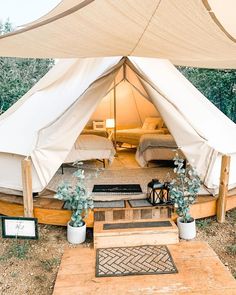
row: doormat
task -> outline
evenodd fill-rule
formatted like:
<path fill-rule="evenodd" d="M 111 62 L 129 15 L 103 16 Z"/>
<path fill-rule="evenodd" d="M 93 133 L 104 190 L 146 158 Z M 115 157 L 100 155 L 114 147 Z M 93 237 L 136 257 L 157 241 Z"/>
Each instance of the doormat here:
<path fill-rule="evenodd" d="M 165 246 L 149 246 L 122 247 L 99 249 L 96 250 L 96 270 L 95 277 L 107 277 L 122 276 L 141 275 L 168 274 L 176 273 L 178 272 L 171 255 L 167 247 Z"/>
<path fill-rule="evenodd" d="M 117 229 L 142 228 L 159 227 L 170 227 L 173 225 L 169 222 L 171 221 L 150 221 L 146 222 L 136 222 L 112 223 L 106 223 L 102 226 L 104 230 Z"/>
<path fill-rule="evenodd" d="M 153 205 L 146 199 L 138 199 L 136 200 L 130 200 L 128 201 L 130 205 L 132 208 L 147 207 L 153 207 Z"/>
<path fill-rule="evenodd" d="M 117 201 L 94 201 L 94 208 L 125 208 L 125 204 L 124 200 L 121 200 Z"/>
<path fill-rule="evenodd" d="M 92 193 L 99 194 L 138 194 L 142 194 L 142 190 L 140 184 L 102 184 L 100 185 L 94 185 L 93 188 Z"/>

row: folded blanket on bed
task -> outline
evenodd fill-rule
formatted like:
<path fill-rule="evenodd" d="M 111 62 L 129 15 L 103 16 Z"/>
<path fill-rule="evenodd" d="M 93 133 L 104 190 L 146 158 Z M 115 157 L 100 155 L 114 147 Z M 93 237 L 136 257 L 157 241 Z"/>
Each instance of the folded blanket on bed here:
<path fill-rule="evenodd" d="M 80 135 L 77 139 L 75 143 L 75 147 L 76 149 L 85 150 L 105 150 L 105 149 L 109 150 L 114 149 L 113 144 L 109 139 L 99 136 L 95 135 L 91 135 L 85 134 L 87 135 Z"/>
<path fill-rule="evenodd" d="M 146 134 L 141 136 L 140 141 L 138 148 L 139 152 L 141 153 L 145 151 L 146 149 L 151 148 L 171 148 L 176 149 L 177 147 L 177 145 L 172 135 L 168 134 Z"/>

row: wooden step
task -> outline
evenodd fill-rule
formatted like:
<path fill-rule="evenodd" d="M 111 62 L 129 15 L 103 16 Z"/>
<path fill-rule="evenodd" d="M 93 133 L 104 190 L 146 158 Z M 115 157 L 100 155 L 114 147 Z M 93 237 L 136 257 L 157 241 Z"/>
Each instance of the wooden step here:
<path fill-rule="evenodd" d="M 139 220 L 125 221 L 124 220 L 117 222 L 101 222 L 95 221 L 94 226 L 94 248 L 122 247 L 148 245 L 160 245 L 175 244 L 179 242 L 178 229 L 175 223 L 170 219 L 160 219 L 156 220 L 150 219 L 143 220 Z"/>
<path fill-rule="evenodd" d="M 109 222 L 125 220 L 136 220 L 155 219 L 153 220 L 160 219 L 166 219 L 171 218 L 172 213 L 173 211 L 173 207 L 171 206 L 155 206 L 145 207 L 133 208 L 130 206 L 128 201 L 125 201 L 125 207 L 123 208 L 95 208 L 94 211 L 94 221 L 98 221 Z"/>

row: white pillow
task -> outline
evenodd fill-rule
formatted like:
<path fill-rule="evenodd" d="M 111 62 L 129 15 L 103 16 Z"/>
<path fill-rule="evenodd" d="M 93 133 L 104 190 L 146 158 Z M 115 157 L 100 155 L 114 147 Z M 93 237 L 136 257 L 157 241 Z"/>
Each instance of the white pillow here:
<path fill-rule="evenodd" d="M 163 122 L 162 118 L 158 117 L 149 117 L 147 118 L 146 118 L 143 124 L 142 129 L 147 130 L 153 130 L 162 128 L 163 124 Z"/>
<path fill-rule="evenodd" d="M 157 124 L 155 123 L 145 123 L 145 121 L 142 127 L 142 129 L 147 130 L 155 130 L 157 126 Z"/>

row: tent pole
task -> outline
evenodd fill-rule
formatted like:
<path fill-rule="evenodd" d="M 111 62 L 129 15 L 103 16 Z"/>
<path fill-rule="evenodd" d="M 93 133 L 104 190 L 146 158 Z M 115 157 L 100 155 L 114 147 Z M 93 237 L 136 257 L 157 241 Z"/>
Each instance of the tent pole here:
<path fill-rule="evenodd" d="M 223 223 L 225 220 L 226 204 L 227 200 L 228 186 L 229 177 L 230 163 L 230 156 L 226 155 L 224 155 L 222 156 L 221 167 L 220 183 L 219 188 L 219 193 L 217 201 L 217 220 L 219 223 Z"/>
<path fill-rule="evenodd" d="M 23 194 L 24 217 L 32 217 L 34 216 L 33 211 L 33 202 L 32 183 L 32 171 L 31 160 L 27 158 L 26 158 L 24 159 L 23 159 L 21 164 L 22 168 L 22 178 Z"/>
<path fill-rule="evenodd" d="M 124 62 L 123 67 L 123 80 L 126 80 L 126 65 Z"/>
<path fill-rule="evenodd" d="M 116 125 L 117 121 L 116 123 L 117 116 L 116 101 L 116 89 L 115 78 L 114 81 L 114 142 L 116 152 L 117 150 L 117 146 L 116 137 L 116 133 L 117 129 Z"/>

